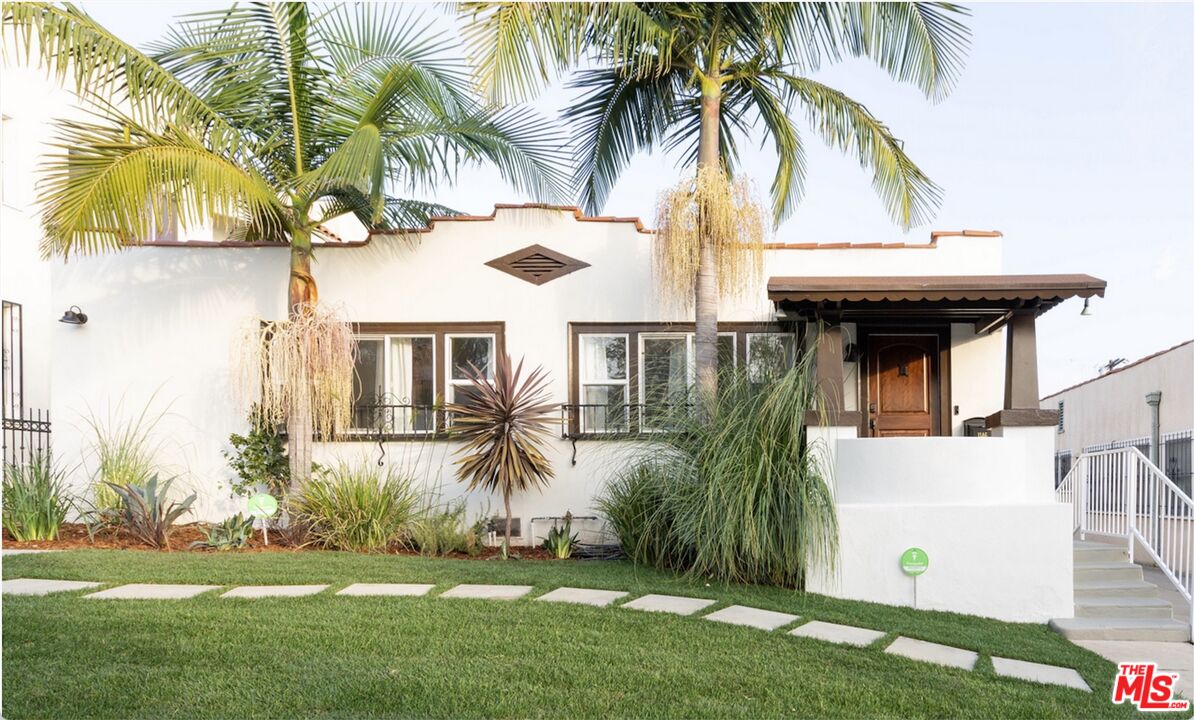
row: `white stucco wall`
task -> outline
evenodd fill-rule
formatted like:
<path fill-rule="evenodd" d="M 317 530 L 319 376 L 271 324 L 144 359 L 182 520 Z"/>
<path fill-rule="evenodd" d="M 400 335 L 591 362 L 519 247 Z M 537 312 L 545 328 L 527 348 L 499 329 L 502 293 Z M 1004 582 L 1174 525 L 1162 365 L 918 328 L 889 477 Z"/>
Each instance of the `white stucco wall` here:
<path fill-rule="evenodd" d="M 1037 622 L 1073 615 L 1071 506 L 1053 502 L 1049 478 L 1027 482 L 1023 471 L 1029 457 L 1048 470 L 1048 451 L 1034 446 L 1034 437 L 852 439 L 822 434 L 834 447 L 835 465 L 833 475 L 839 527 L 839 558 L 837 566 L 810 579 L 810 591 L 850 599 L 968 613 L 1014 621 Z M 929 556 L 929 570 L 914 581 L 898 566 L 901 554 L 910 547 L 922 548 Z M 1047 434 L 1049 428 L 1031 428 Z"/>
<path fill-rule="evenodd" d="M 1162 434 L 1194 429 L 1194 340 L 1103 376 L 1044 398 L 1041 402 L 1042 408 L 1057 409 L 1060 402 L 1065 404 L 1064 432 L 1056 432 L 1056 450 L 1070 450 L 1075 458 L 1084 448 L 1101 443 L 1147 437 L 1151 431 L 1151 409 L 1145 401 L 1145 395 L 1154 391 L 1161 391 L 1160 422 Z"/>

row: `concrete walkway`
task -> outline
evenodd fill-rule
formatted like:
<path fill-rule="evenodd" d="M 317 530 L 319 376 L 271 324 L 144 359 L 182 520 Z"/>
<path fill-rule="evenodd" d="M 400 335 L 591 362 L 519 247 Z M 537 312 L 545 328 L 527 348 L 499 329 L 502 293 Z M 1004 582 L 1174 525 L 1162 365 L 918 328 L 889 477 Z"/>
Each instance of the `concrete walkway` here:
<path fill-rule="evenodd" d="M 615 604 L 629 596 L 629 592 L 564 587 L 537 596 L 533 600 L 590 605 L 597 608 L 609 607 L 693 617 L 775 633 L 784 627 L 795 642 L 826 642 L 858 648 L 879 647 L 890 634 L 881 630 L 807 620 L 799 616 L 736 604 L 709 611 L 719 601 L 703 598 L 650 594 Z M 117 601 L 145 600 L 178 601 L 215 595 L 224 586 L 137 583 L 115 586 L 80 596 L 86 599 Z M 980 656 L 974 651 L 900 636 L 882 648 L 886 654 L 971 672 Z M 1089 686 L 1076 670 L 1013 659 L 991 657 L 995 673 L 1001 677 L 1062 686 L 1090 692 Z M 260 598 L 288 598 L 299 601 L 329 592 L 330 585 L 233 586 L 217 597 L 238 598 L 244 602 L 255 602 Z M 460 584 L 434 596 L 479 601 L 516 601 L 531 594 L 533 586 Z M 76 592 L 97 588 L 102 583 L 22 578 L 3 581 L 3 594 L 22 595 Z M 334 595 L 345 598 L 364 596 L 410 597 L 426 595 L 434 586 L 429 585 L 355 583 L 339 589 Z M 1189 665 L 1161 663 L 1181 673 L 1185 680 L 1192 676 Z M 1114 645 L 1127 645 L 1131 643 L 1108 643 Z"/>

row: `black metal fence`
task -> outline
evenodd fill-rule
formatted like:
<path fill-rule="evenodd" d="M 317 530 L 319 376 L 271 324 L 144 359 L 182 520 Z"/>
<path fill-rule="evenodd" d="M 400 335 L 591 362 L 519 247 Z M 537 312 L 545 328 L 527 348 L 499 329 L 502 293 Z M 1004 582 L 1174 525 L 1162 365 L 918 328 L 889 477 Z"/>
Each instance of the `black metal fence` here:
<path fill-rule="evenodd" d="M 5 463 L 17 465 L 27 464 L 33 458 L 39 455 L 48 455 L 50 451 L 51 429 L 49 410 L 36 410 L 26 409 L 18 412 L 22 416 L 13 418 L 5 417 L 0 421 L 0 444 L 2 448 L 1 454 Z"/>

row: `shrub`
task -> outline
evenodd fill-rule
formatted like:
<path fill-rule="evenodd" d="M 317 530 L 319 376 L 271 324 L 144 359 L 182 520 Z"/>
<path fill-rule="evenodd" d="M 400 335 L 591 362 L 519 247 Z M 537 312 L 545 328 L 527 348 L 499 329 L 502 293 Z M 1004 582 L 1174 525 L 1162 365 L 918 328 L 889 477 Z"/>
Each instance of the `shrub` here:
<path fill-rule="evenodd" d="M 229 439 L 233 452 L 224 452 L 224 456 L 238 477 L 231 485 L 234 495 L 247 496 L 262 491 L 267 492 L 277 498 L 283 498 L 290 485 L 290 470 L 284 442 L 276 427 L 266 422 L 255 407 L 250 414 L 250 429 L 247 435 L 232 434 Z"/>
<path fill-rule="evenodd" d="M 627 553 L 634 561 L 731 581 L 802 587 L 809 568 L 829 568 L 836 553 L 837 528 L 832 496 L 804 428 L 806 412 L 819 406 L 809 359 L 767 383 L 752 383 L 746 373 L 734 371 L 721 376 L 719 395 L 707 405 L 707 419 L 680 417 L 673 432 L 661 434 L 645 455 L 633 457 L 626 468 L 609 483 L 598 503 L 618 534 Z"/>
<path fill-rule="evenodd" d="M 574 545 L 578 542 L 578 536 L 571 533 L 571 513 L 567 513 L 562 526 L 553 525 L 544 540 L 543 547 L 557 559 L 567 559 L 571 557 Z"/>
<path fill-rule="evenodd" d="M 392 542 L 404 539 L 416 516 L 419 494 L 414 488 L 412 480 L 369 462 L 352 465 L 342 462 L 333 467 L 319 469 L 299 491 L 294 501 L 294 509 L 300 522 L 307 524 L 315 541 L 327 548 L 356 551 L 385 550 Z"/>
<path fill-rule="evenodd" d="M 156 454 L 160 444 L 153 439 L 153 430 L 166 412 L 151 416 L 149 408 L 153 402 L 153 397 L 136 417 L 120 420 L 115 417 L 121 414 L 121 403 L 103 419 L 90 412 L 85 419 L 93 434 L 92 449 L 97 465 L 94 476 L 92 505 L 94 511 L 115 510 L 119 505 L 119 496 L 110 486 L 146 485 L 156 473 Z"/>
<path fill-rule="evenodd" d="M 435 508 L 427 508 L 410 528 L 409 544 L 423 556 L 444 556 L 457 552 L 464 552 L 474 556 L 479 554 L 483 545 L 484 534 L 487 522 L 483 516 L 469 525 L 466 516 L 466 506 L 464 501 Z"/>
<path fill-rule="evenodd" d="M 158 548 L 167 547 L 169 534 L 175 521 L 190 510 L 196 498 L 193 493 L 181 502 L 169 502 L 169 491 L 174 479 L 170 479 L 160 485 L 156 474 L 143 485 L 129 484 L 124 486 L 113 483 L 106 483 L 120 499 L 120 508 L 112 512 L 127 531 L 148 544 Z"/>
<path fill-rule="evenodd" d="M 71 505 L 66 489 L 63 472 L 53 467 L 48 455 L 38 453 L 26 465 L 5 464 L 3 474 L 3 526 L 16 541 L 50 540 L 57 538 L 59 529 Z"/>
<path fill-rule="evenodd" d="M 252 517 L 245 518 L 240 512 L 203 530 L 205 536 L 204 540 L 196 541 L 191 544 L 191 548 L 206 548 L 220 551 L 247 547 L 252 536 L 254 521 Z"/>

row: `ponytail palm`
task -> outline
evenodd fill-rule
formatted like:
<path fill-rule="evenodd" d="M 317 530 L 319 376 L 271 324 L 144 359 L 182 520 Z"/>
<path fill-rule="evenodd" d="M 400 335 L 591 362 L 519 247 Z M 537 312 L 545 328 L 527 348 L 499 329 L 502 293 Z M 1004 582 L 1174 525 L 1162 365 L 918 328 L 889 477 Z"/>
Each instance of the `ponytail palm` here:
<path fill-rule="evenodd" d="M 583 63 L 570 84 L 582 92 L 565 113 L 573 128 L 580 199 L 589 212 L 600 212 L 616 182 L 636 153 L 659 148 L 676 154 L 685 167 L 732 177 L 739 164 L 739 147 L 755 133 L 774 150 L 778 164 L 770 187 L 772 223 L 787 219 L 802 196 L 806 165 L 804 128 L 811 128 L 824 142 L 851 155 L 872 174 L 874 187 L 893 219 L 905 229 L 926 221 L 940 201 L 940 189 L 919 169 L 890 130 L 857 100 L 809 77 L 824 64 L 850 57 L 869 57 L 898 81 L 913 83 L 932 99 L 944 98 L 956 78 L 968 40 L 961 7 L 944 3 L 551 3 L 464 2 L 460 8 L 481 85 L 496 99 L 509 102 L 535 91 L 559 73 Z M 657 253 L 657 257 L 698 258 L 691 283 L 672 283 L 695 288 L 697 389 L 710 395 L 716 392 L 716 324 L 718 295 L 736 290 L 718 282 L 715 270 L 727 253 L 739 252 L 740 234 L 724 234 L 721 242 L 710 228 L 700 227 L 696 252 Z M 693 187 L 718 181 L 696 179 Z"/>
<path fill-rule="evenodd" d="M 495 112 L 473 96 L 466 67 L 450 55 L 451 42 L 393 6 L 314 7 L 299 3 L 250 4 L 188 16 L 146 53 L 126 44 L 75 6 L 8 2 L 3 9 L 6 38 L 23 55 L 31 55 L 75 90 L 91 113 L 85 120 L 59 122 L 55 153 L 47 158 L 41 185 L 45 255 L 98 253 L 142 242 L 176 219 L 184 229 L 218 215 L 233 220 L 233 240 L 281 243 L 290 246 L 288 310 L 292 318 L 311 310 L 318 299 L 310 261 L 326 220 L 350 214 L 372 233 L 396 232 L 452 210 L 404 196 L 431 188 L 466 165 L 491 162 L 507 180 L 535 196 L 556 196 L 567 183 L 555 163 L 556 140 L 546 125 L 523 113 Z M 292 439 L 311 435 L 309 420 L 295 428 L 292 417 Z M 310 462 L 298 462 L 296 478 L 307 477 Z"/>

